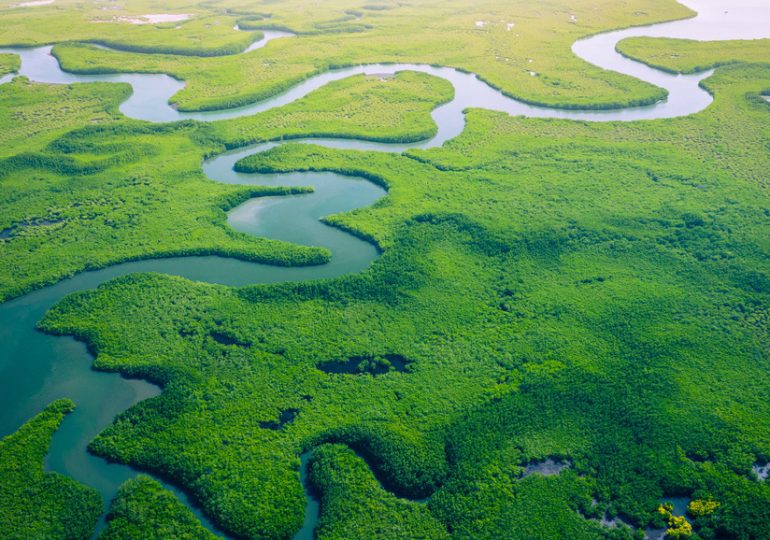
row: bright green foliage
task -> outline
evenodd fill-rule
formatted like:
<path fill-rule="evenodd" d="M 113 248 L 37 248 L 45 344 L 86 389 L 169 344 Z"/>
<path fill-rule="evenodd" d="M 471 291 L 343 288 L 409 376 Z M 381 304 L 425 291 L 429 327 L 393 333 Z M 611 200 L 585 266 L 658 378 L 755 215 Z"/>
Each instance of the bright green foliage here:
<path fill-rule="evenodd" d="M 345 443 L 362 455 L 388 491 L 418 499 L 432 494 L 427 509 L 460 538 L 625 536 L 628 529 L 601 530 L 597 519 L 605 510 L 641 527 L 654 521 L 661 496 L 683 493 L 721 501 L 718 511 L 694 521 L 695 532 L 765 539 L 770 486 L 748 479 L 752 463 L 770 454 L 769 347 L 770 294 L 767 184 L 770 106 L 756 94 L 770 84 L 770 70 L 762 66 L 729 66 L 706 82 L 717 101 L 701 115 L 663 121 L 597 124 L 517 118 L 471 110 L 465 132 L 442 148 L 397 155 L 286 145 L 240 163 L 244 170 L 333 170 L 368 177 L 388 186 L 389 196 L 372 207 L 328 220 L 376 241 L 385 253 L 367 272 L 330 281 L 230 289 L 156 275 L 129 276 L 64 300 L 41 323 L 46 330 L 86 338 L 99 353 L 95 366 L 162 382 L 164 393 L 127 411 L 91 445 L 96 453 L 171 477 L 190 491 L 217 522 L 235 534 L 251 538 L 287 538 L 300 526 L 304 504 L 299 477 L 299 454 L 324 442 Z M 398 354 L 410 360 L 408 371 L 381 374 L 328 374 L 316 367 L 333 360 Z M 555 477 L 520 476 L 526 463 L 551 456 L 570 460 L 574 465 Z M 285 411 L 297 411 L 291 422 L 268 430 Z M 211 336 L 225 332 L 235 344 L 223 344 Z"/>
<path fill-rule="evenodd" d="M 416 140 L 436 133 L 429 110 L 451 98 L 451 86 L 424 74 L 404 73 L 386 81 L 361 76 L 333 83 L 284 108 L 237 120 L 206 125 L 190 122 L 154 125 L 124 119 L 103 125 L 117 114 L 116 107 L 129 88 L 125 85 L 101 84 L 62 86 L 39 85 L 20 80 L 0 86 L 0 122 L 8 127 L 0 132 L 0 230 L 16 226 L 11 237 L 0 242 L 0 299 L 11 297 L 77 272 L 127 260 L 182 254 L 219 254 L 278 264 L 313 264 L 327 261 L 327 250 L 296 246 L 237 233 L 226 225 L 225 211 L 250 197 L 298 191 L 279 188 L 227 185 L 207 180 L 199 167 L 204 157 L 244 142 L 305 135 L 365 136 L 382 140 Z M 366 99 L 348 100 L 365 92 Z M 73 131 L 74 125 L 91 124 Z"/>
<path fill-rule="evenodd" d="M 96 454 L 170 477 L 187 490 L 219 525 L 240 538 L 290 538 L 302 523 L 305 500 L 299 477 L 299 455 L 314 448 L 310 477 L 322 499 L 321 537 L 627 538 L 639 531 L 601 527 L 600 516 L 619 516 L 636 528 L 666 521 L 672 536 L 690 535 L 688 522 L 655 512 L 663 495 L 685 494 L 720 505 L 693 513 L 692 530 L 700 537 L 768 538 L 770 486 L 750 477 L 751 464 L 770 455 L 770 304 L 768 187 L 770 106 L 757 95 L 770 87 L 770 69 L 764 65 L 732 65 L 704 83 L 717 100 L 701 115 L 663 121 L 601 124 L 525 119 L 473 110 L 463 135 L 438 149 L 394 155 L 287 145 L 240 162 L 239 169 L 255 171 L 330 170 L 361 176 L 388 187 L 389 196 L 370 208 L 328 218 L 328 222 L 376 242 L 384 254 L 368 271 L 336 280 L 234 289 L 157 275 L 133 275 L 67 298 L 40 325 L 50 332 L 76 334 L 98 352 L 96 367 L 158 382 L 164 393 L 125 412 L 90 445 Z M 335 83 L 290 106 L 253 117 L 207 125 L 192 122 L 155 126 L 118 118 L 116 108 L 128 89 L 121 85 L 41 86 L 23 80 L 1 87 L 0 230 L 16 227 L 0 246 L 0 296 L 6 298 L 81 270 L 135 258 L 191 253 L 219 253 L 278 264 L 325 262 L 328 252 L 238 235 L 225 226 L 224 211 L 248 197 L 285 192 L 210 183 L 200 172 L 201 159 L 244 142 L 310 135 L 413 141 L 434 132 L 427 111 L 451 96 L 447 83 L 407 72 L 391 80 L 361 77 Z M 536 2 L 437 2 L 368 4 L 295 0 L 259 6 L 239 0 L 193 7 L 190 22 L 143 26 L 86 22 L 105 15 L 89 4 L 60 0 L 53 6 L 3 11 L 4 35 L 31 44 L 54 39 L 107 42 L 129 49 L 212 55 L 239 50 L 258 34 L 230 28 L 292 27 L 305 33 L 242 56 L 213 59 L 109 52 L 73 42 L 55 47 L 65 66 L 83 71 L 133 70 L 172 73 L 189 83 L 176 99 L 181 108 L 216 108 L 258 99 L 332 66 L 375 61 L 426 61 L 470 69 L 506 91 L 546 104 L 595 107 L 655 101 L 661 90 L 586 65 L 566 52 L 574 39 L 603 29 L 689 14 L 674 2 L 574 0 L 568 8 Z M 94 493 L 39 468 L 51 433 L 72 404 L 59 402 L 0 444 L 3 532 L 29 537 L 88 536 L 100 507 Z M 152 480 L 141 478 L 125 485 L 113 507 L 109 536 L 207 536 L 186 509 Z M 644 42 L 648 62 L 685 70 L 739 60 L 760 60 L 765 43 L 707 45 Z M 351 358 L 389 358 L 408 359 L 408 369 L 326 373 L 321 366 Z M 571 463 L 556 476 L 523 475 L 525 464 L 551 456 Z M 136 2 L 133 15 L 178 7 Z M 681 47 L 683 57 L 664 59 L 670 47 Z M 623 52 L 644 57 L 636 40 Z"/>
<path fill-rule="evenodd" d="M 591 483 L 576 477 L 575 473 L 564 473 L 557 477 L 531 476 L 519 481 L 514 473 L 515 467 L 508 467 L 503 463 L 498 463 L 488 469 L 472 475 L 456 474 L 437 496 L 430 506 L 439 518 L 444 518 L 457 539 L 493 538 L 522 538 L 544 540 L 559 538 L 580 539 L 601 538 L 607 531 L 603 530 L 597 519 L 585 519 L 591 503 Z M 631 538 L 632 529 L 626 528 L 616 533 L 616 538 Z"/>
<path fill-rule="evenodd" d="M 165 489 L 156 481 L 144 475 L 140 475 L 122 485 L 112 503 L 107 517 L 108 525 L 104 532 L 99 536 L 100 540 L 134 540 L 138 539 L 149 540 L 155 539 L 160 540 L 168 539 L 183 540 L 212 540 L 219 538 L 203 527 L 190 510 L 171 493 Z"/>
<path fill-rule="evenodd" d="M 18 55 L 12 54 L 0 53 L 0 76 L 1 76 L 18 71 L 20 64 L 20 59 Z"/>
<path fill-rule="evenodd" d="M 89 538 L 102 511 L 102 502 L 98 492 L 58 473 L 44 472 L 43 463 L 51 438 L 65 416 L 75 408 L 70 400 L 60 400 L 53 403 L 14 433 L 0 440 L 0 530 L 4 539 L 11 540 L 39 539 L 44 540 L 77 540 Z"/>
<path fill-rule="evenodd" d="M 467 0 L 425 0 L 412 4 L 385 4 L 386 9 L 363 9 L 359 0 L 335 0 L 309 4 L 304 0 L 295 0 L 259 6 L 258 13 L 270 12 L 270 18 L 256 22 L 259 27 L 289 28 L 303 32 L 299 37 L 275 40 L 263 48 L 237 57 L 197 58 L 174 55 L 152 55 L 107 51 L 72 43 L 57 45 L 53 51 L 66 70 L 87 73 L 125 71 L 169 73 L 189 84 L 171 100 L 182 110 L 201 110 L 225 108 L 252 102 L 286 89 L 300 81 L 330 68 L 377 62 L 416 62 L 448 66 L 470 71 L 506 93 L 528 101 L 568 108 L 606 108 L 653 103 L 665 97 L 665 91 L 644 82 L 589 65 L 568 51 L 575 40 L 604 30 L 690 16 L 690 10 L 670 0 L 634 0 L 626 3 L 613 0 L 575 0 L 546 4 L 524 0 L 481 0 L 469 5 Z M 252 5 L 239 6 L 243 13 L 254 10 Z M 360 21 L 351 20 L 350 12 L 362 17 Z M 26 31 L 18 28 L 15 35 L 24 35 Z M 229 2 L 216 4 L 223 9 Z M 72 35 L 66 41 L 77 41 Z"/>
<path fill-rule="evenodd" d="M 309 466 L 309 480 L 313 490 L 319 494 L 322 511 L 316 533 L 318 540 L 361 538 L 387 540 L 397 538 L 424 539 L 438 539 L 450 537 L 443 525 L 435 519 L 423 504 L 396 497 L 382 488 L 365 462 L 350 449 L 342 445 L 323 445 L 314 450 Z"/>
<path fill-rule="evenodd" d="M 718 535 L 734 538 L 753 538 L 764 539 L 768 538 L 767 523 L 770 523 L 770 490 L 767 482 L 758 482 L 745 475 L 735 475 L 733 470 L 721 463 L 705 463 L 702 467 L 704 472 L 703 481 L 693 495 L 697 499 L 720 502 L 713 512 L 701 515 L 691 512 L 694 528 L 702 538 L 710 540 Z"/>
<path fill-rule="evenodd" d="M 247 143 L 276 137 L 293 138 L 305 136 L 358 138 L 388 142 L 411 142 L 429 138 L 435 134 L 436 127 L 429 113 L 433 108 L 452 99 L 454 90 L 448 81 L 423 74 L 409 71 L 399 73 L 394 77 L 384 77 L 359 75 L 330 83 L 304 99 L 292 104 L 260 114 L 212 124 L 214 132 L 226 141 L 228 146 L 241 146 Z"/>
<path fill-rule="evenodd" d="M 72 132 L 39 152 L 16 155 L 0 163 L 0 180 L 3 186 L 1 228 L 13 228 L 13 235 L 2 243 L 2 265 L 15 270 L 3 270 L 0 284 L 4 297 L 14 296 L 76 272 L 134 259 L 189 254 L 219 254 L 278 264 L 311 264 L 325 261 L 328 256 L 325 250 L 286 245 L 237 233 L 226 225 L 226 210 L 251 197 L 298 191 L 279 188 L 246 187 L 214 183 L 203 176 L 199 165 L 206 150 L 189 139 L 198 130 L 191 124 L 168 127 L 151 127 L 132 123 L 98 127 L 88 127 Z"/>
<path fill-rule="evenodd" d="M 616 48 L 624 55 L 665 71 L 677 73 L 690 73 L 701 72 L 714 67 L 738 63 L 770 63 L 770 39 L 703 42 L 691 40 L 652 38 L 630 38 L 621 41 Z"/>

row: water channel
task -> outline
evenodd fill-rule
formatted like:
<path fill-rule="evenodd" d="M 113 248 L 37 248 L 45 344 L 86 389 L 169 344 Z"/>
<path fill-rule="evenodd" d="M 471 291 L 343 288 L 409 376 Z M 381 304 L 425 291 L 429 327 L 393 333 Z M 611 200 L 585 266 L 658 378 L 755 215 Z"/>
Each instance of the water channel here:
<path fill-rule="evenodd" d="M 229 225 L 242 232 L 301 244 L 328 247 L 333 255 L 329 264 L 307 267 L 284 268 L 218 257 L 177 257 L 120 264 L 97 271 L 83 273 L 0 305 L 0 437 L 11 433 L 53 400 L 67 396 L 77 403 L 77 410 L 66 418 L 53 440 L 47 463 L 48 469 L 58 471 L 97 489 L 108 503 L 121 483 L 137 473 L 125 465 L 111 464 L 86 452 L 87 444 L 121 412 L 139 401 L 158 394 L 160 390 L 149 383 L 91 370 L 92 358 L 84 345 L 68 337 L 55 337 L 35 331 L 35 325 L 47 310 L 67 294 L 91 288 L 116 277 L 135 272 L 156 272 L 177 275 L 193 280 L 237 286 L 250 284 L 330 278 L 366 269 L 377 257 L 376 247 L 319 221 L 321 217 L 369 205 L 386 194 L 382 189 L 366 181 L 330 173 L 244 174 L 233 171 L 235 161 L 283 143 L 272 141 L 223 153 L 202 164 L 205 174 L 215 182 L 313 187 L 315 191 L 308 195 L 252 199 L 229 212 Z M 255 114 L 291 103 L 330 82 L 359 74 L 390 74 L 408 70 L 423 72 L 449 81 L 455 89 L 454 99 L 431 112 L 439 131 L 432 139 L 412 144 L 392 144 L 346 139 L 309 139 L 293 141 L 346 149 L 403 152 L 409 148 L 433 148 L 462 133 L 465 125 L 463 110 L 471 106 L 535 118 L 561 118 L 585 121 L 631 121 L 684 116 L 704 110 L 713 99 L 699 84 L 711 71 L 686 76 L 665 73 L 619 55 L 614 46 L 622 39 L 636 36 L 671 37 L 707 40 L 770 38 L 770 11 L 763 0 L 688 0 L 681 2 L 699 12 L 696 18 L 603 33 L 577 41 L 572 48 L 576 55 L 597 66 L 632 76 L 668 90 L 668 99 L 650 106 L 611 110 L 567 110 L 529 105 L 507 96 L 480 80 L 477 76 L 451 68 L 414 64 L 374 64 L 349 67 L 318 74 L 267 100 L 239 108 L 205 112 L 180 112 L 169 105 L 169 99 L 184 87 L 184 83 L 164 74 L 78 75 L 62 71 L 49 46 L 26 49 L 0 49 L 21 56 L 20 74 L 41 83 L 121 82 L 131 84 L 134 93 L 119 107 L 126 116 L 152 122 L 166 122 L 189 119 L 207 122 Z M 306 523 L 295 539 L 311 539 L 319 506 L 309 495 Z M 264 37 L 250 46 L 244 54 L 264 46 L 271 40 L 292 36 L 287 32 L 265 31 Z M 192 508 L 207 527 L 217 530 L 193 504 Z M 168 485 L 184 501 L 190 504 L 184 492 Z M 302 456 L 302 473 L 304 477 L 307 454 Z M 0 84 L 11 81 L 12 75 L 0 78 Z"/>

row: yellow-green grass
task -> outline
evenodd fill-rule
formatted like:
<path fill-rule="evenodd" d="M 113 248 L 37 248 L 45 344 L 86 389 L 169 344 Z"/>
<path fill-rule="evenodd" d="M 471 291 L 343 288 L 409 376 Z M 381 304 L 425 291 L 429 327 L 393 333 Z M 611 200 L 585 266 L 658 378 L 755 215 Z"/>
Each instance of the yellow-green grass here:
<path fill-rule="evenodd" d="M 17 55 L 4 53 L 0 55 L 0 76 L 1 76 L 18 71 L 20 64 L 20 59 Z"/>
<path fill-rule="evenodd" d="M 470 5 L 459 0 L 441 2 L 425 0 L 411 5 L 393 5 L 392 9 L 364 10 L 365 30 L 358 32 L 313 32 L 289 39 L 280 39 L 246 55 L 202 59 L 171 55 L 147 55 L 106 51 L 70 44 L 57 46 L 54 51 L 66 69 L 79 72 L 135 71 L 173 74 L 189 84 L 173 100 L 182 111 L 225 108 L 258 100 L 287 88 L 312 75 L 335 67 L 374 62 L 414 62 L 445 65 L 473 72 L 508 94 L 528 101 L 560 107 L 606 108 L 654 102 L 664 97 L 662 90 L 638 80 L 591 66 L 574 56 L 570 49 L 575 40 L 605 30 L 689 16 L 693 13 L 671 0 L 635 1 L 623 3 L 608 0 L 543 3 L 518 0 L 503 4 L 491 1 Z M 270 25 L 303 31 L 318 15 L 315 9 L 297 7 L 302 3 L 270 4 Z M 323 7 L 332 12 L 352 9 L 351 4 L 333 2 Z M 14 33 L 23 36 L 21 27 Z"/>
<path fill-rule="evenodd" d="M 122 115 L 118 110 L 119 103 L 130 95 L 130 86 L 120 84 L 107 84 L 45 85 L 32 83 L 24 77 L 18 77 L 13 81 L 0 86 L 0 124 L 3 128 L 0 132 L 0 158 L 4 158 L 24 152 L 39 151 L 48 143 L 79 126 L 102 124 L 120 119 Z M 50 106 L 54 102 L 58 106 Z"/>
<path fill-rule="evenodd" d="M 707 42 L 691 40 L 658 38 L 631 38 L 620 41 L 616 49 L 626 56 L 663 70 L 678 73 L 693 73 L 724 65 L 735 63 L 770 63 L 770 39 L 722 41 Z"/>
<path fill-rule="evenodd" d="M 0 38 L 0 46 L 36 46 L 65 41 L 89 41 L 127 50 L 134 50 L 146 52 L 162 51 L 180 54 L 205 55 L 233 54 L 241 51 L 261 35 L 258 31 L 238 31 L 233 28 L 238 18 L 219 9 L 203 8 L 184 2 L 161 2 L 133 1 L 124 5 L 110 2 L 80 2 L 76 0 L 57 0 L 50 4 L 23 8 L 8 6 L 0 10 L 3 32 Z M 187 14 L 191 17 L 184 21 L 150 24 L 133 24 L 127 21 L 148 14 Z"/>
<path fill-rule="evenodd" d="M 333 137 L 337 136 L 393 142 L 428 139 L 435 133 L 436 127 L 428 113 L 439 104 L 450 101 L 453 96 L 452 86 L 446 81 L 422 74 L 402 71 L 394 77 L 367 76 L 361 75 L 333 82 L 299 102 L 261 114 L 212 123 L 212 129 L 230 147 L 281 136 L 285 138 L 294 138 L 308 135 Z"/>

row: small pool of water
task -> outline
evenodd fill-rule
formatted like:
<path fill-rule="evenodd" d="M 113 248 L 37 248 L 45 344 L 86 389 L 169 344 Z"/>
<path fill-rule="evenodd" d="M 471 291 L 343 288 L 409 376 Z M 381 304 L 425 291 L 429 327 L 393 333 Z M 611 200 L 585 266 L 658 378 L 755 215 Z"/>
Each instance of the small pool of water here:
<path fill-rule="evenodd" d="M 770 476 L 770 461 L 764 464 L 760 463 L 753 465 L 752 470 L 757 479 L 761 481 L 767 481 Z"/>
<path fill-rule="evenodd" d="M 569 468 L 573 464 L 568 460 L 563 460 L 551 458 L 548 458 L 544 460 L 530 463 L 526 465 L 521 477 L 523 478 L 535 474 L 546 476 L 554 476 L 560 474 L 562 470 Z"/>

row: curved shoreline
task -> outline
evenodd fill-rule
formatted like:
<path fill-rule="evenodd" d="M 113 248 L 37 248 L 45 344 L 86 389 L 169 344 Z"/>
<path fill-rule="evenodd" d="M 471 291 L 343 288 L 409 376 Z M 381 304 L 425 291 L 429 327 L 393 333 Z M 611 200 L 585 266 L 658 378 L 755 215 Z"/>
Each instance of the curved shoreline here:
<path fill-rule="evenodd" d="M 167 102 L 185 83 L 162 74 L 75 75 L 62 71 L 49 46 L 30 49 L 2 49 L 23 56 L 19 74 L 36 81 L 64 84 L 76 82 L 122 82 L 131 84 L 134 92 L 119 108 L 127 116 L 156 123 L 189 119 L 209 121 L 246 116 L 291 103 L 330 82 L 358 74 L 396 73 L 408 69 L 447 79 L 455 89 L 455 98 L 431 111 L 438 130 L 433 138 L 412 143 L 386 143 L 344 138 L 306 138 L 256 144 L 222 153 L 202 163 L 203 170 L 212 180 L 239 183 L 275 183 L 282 186 L 315 184 L 317 191 L 311 195 L 251 199 L 228 212 L 228 222 L 244 232 L 276 238 L 253 224 L 255 215 L 265 216 L 263 203 L 271 198 L 279 208 L 287 206 L 296 213 L 297 204 L 312 197 L 326 197 L 331 202 L 353 182 L 360 188 L 354 207 L 366 206 L 385 194 L 383 190 L 368 182 L 330 173 L 293 173 L 270 175 L 248 175 L 232 170 L 238 159 L 288 142 L 314 144 L 340 149 L 400 152 L 410 149 L 437 147 L 465 130 L 464 109 L 476 107 L 535 118 L 559 118 L 583 121 L 629 121 L 676 117 L 699 112 L 709 105 L 713 98 L 699 85 L 712 71 L 691 75 L 671 75 L 624 57 L 614 49 L 618 41 L 629 36 L 668 37 L 656 34 L 686 30 L 700 19 L 700 14 L 693 18 L 596 34 L 575 43 L 571 49 L 584 60 L 665 88 L 670 98 L 654 105 L 611 110 L 573 110 L 539 106 L 509 97 L 471 73 L 456 69 L 418 64 L 372 64 L 327 71 L 308 78 L 265 101 L 222 111 L 185 113 L 174 110 Z M 115 488 L 113 480 L 136 474 L 129 466 L 110 464 L 83 451 L 86 443 L 111 422 L 115 415 L 141 400 L 157 395 L 157 388 L 143 381 L 133 381 L 90 369 L 93 360 L 84 346 L 71 338 L 34 334 L 32 323 L 66 294 L 90 288 L 111 279 L 134 272 L 156 271 L 214 283 L 234 285 L 329 278 L 363 270 L 377 257 L 376 247 L 345 232 L 316 221 L 320 216 L 304 215 L 318 227 L 313 231 L 334 236 L 332 262 L 314 267 L 279 267 L 218 257 L 179 257 L 145 260 L 114 265 L 95 272 L 83 273 L 0 305 L 0 321 L 10 321 L 11 340 L 32 342 L 48 353 L 66 349 L 59 359 L 77 366 L 72 374 L 85 393 L 75 401 L 88 403 L 63 424 L 52 445 L 48 460 L 52 469 L 64 472 L 87 485 L 100 483 L 103 496 Z M 51 389 L 49 380 L 34 386 L 32 398 L 39 399 L 73 385 L 69 380 Z M 0 344 L 0 370 L 16 363 L 14 353 L 8 356 Z M 287 33 L 270 37 L 266 35 L 243 52 L 249 51 Z M 120 471 L 111 479 L 98 477 L 99 471 Z M 15 414 L 27 415 L 28 401 Z M 200 511 L 195 514 L 211 528 Z M 105 418 L 88 418 L 88 412 Z M 185 493 L 174 490 L 184 500 Z M 296 242 L 297 238 L 278 238 Z"/>
<path fill-rule="evenodd" d="M 165 47 L 160 46 L 150 47 L 134 44 L 117 42 L 104 38 L 95 37 L 82 39 L 76 43 L 88 44 L 108 50 L 141 54 L 152 54 L 182 56 L 202 58 L 211 58 L 243 54 L 261 48 L 272 39 L 279 37 L 294 36 L 294 32 L 267 28 L 241 29 L 237 23 L 232 29 L 240 32 L 252 34 L 261 34 L 261 36 L 245 46 L 236 44 L 208 49 L 194 49 L 182 47 L 174 48 L 173 46 Z M 58 43 L 53 41 L 34 44 L 30 44 L 7 42 L 0 47 L 4 49 L 31 49 L 52 46 Z"/>
<path fill-rule="evenodd" d="M 1 51 L 22 55 L 22 68 L 18 74 L 28 76 L 32 81 L 65 84 L 73 82 L 122 82 L 131 84 L 134 89 L 132 96 L 119 107 L 128 117 L 154 122 L 168 122 L 188 119 L 210 121 L 253 114 L 289 103 L 330 82 L 356 74 L 371 74 L 378 71 L 390 74 L 405 70 L 419 71 L 447 79 L 458 89 L 454 81 L 462 83 L 461 90 L 470 83 L 460 76 L 465 75 L 473 79 L 474 86 L 468 89 L 484 93 L 476 102 L 491 98 L 490 106 L 477 106 L 510 114 L 541 118 L 561 118 L 585 121 L 626 121 L 678 117 L 699 112 L 709 105 L 713 98 L 698 84 L 713 71 L 683 74 L 669 73 L 624 56 L 616 50 L 617 42 L 628 37 L 664 37 L 717 40 L 770 37 L 770 32 L 762 25 L 765 20 L 770 26 L 770 18 L 766 15 L 754 18 L 748 28 L 726 30 L 724 22 L 715 23 L 715 17 L 728 14 L 718 0 L 683 0 L 679 2 L 698 13 L 693 17 L 602 32 L 579 39 L 572 46 L 573 53 L 590 64 L 644 81 L 667 91 L 668 98 L 653 104 L 635 104 L 596 108 L 574 105 L 543 104 L 534 98 L 515 97 L 486 82 L 479 76 L 462 69 L 420 64 L 376 63 L 328 69 L 281 85 L 285 90 L 264 97 L 260 92 L 237 100 L 246 104 L 224 109 L 216 108 L 180 112 L 168 104 L 169 100 L 184 87 L 185 83 L 166 74 L 134 73 L 121 73 L 117 70 L 75 74 L 63 72 L 51 55 L 51 45 L 31 48 L 0 48 Z M 238 54 L 244 54 L 265 46 L 270 40 L 297 35 L 280 30 L 258 29 L 264 36 Z M 37 63 L 45 56 L 50 57 L 44 73 L 26 70 L 24 58 Z M 752 0 L 742 0 L 748 7 L 737 6 L 729 15 L 738 14 L 737 20 L 746 26 L 740 14 L 752 10 Z"/>
<path fill-rule="evenodd" d="M 710 75 L 711 71 L 699 74 L 675 77 L 659 72 L 659 77 L 647 77 L 647 81 L 668 90 L 668 99 L 652 105 L 610 109 L 584 109 L 556 108 L 532 104 L 510 97 L 486 83 L 475 74 L 452 68 L 410 63 L 380 63 L 360 65 L 325 71 L 302 80 L 288 89 L 262 101 L 227 109 L 190 112 L 180 111 L 169 105 L 169 100 L 184 87 L 185 83 L 165 74 L 95 74 L 77 75 L 62 71 L 56 59 L 51 53 L 51 46 L 26 50 L 0 48 L 0 52 L 12 52 L 21 56 L 21 67 L 18 73 L 36 82 L 66 84 L 77 82 L 117 82 L 130 84 L 134 91 L 118 108 L 127 117 L 155 123 L 194 120 L 206 122 L 249 116 L 291 103 L 332 82 L 356 75 L 395 74 L 402 71 L 415 71 L 444 79 L 453 85 L 455 95 L 453 100 L 435 110 L 434 115 L 440 130 L 447 125 L 459 126 L 444 140 L 460 134 L 464 125 L 463 110 L 469 107 L 482 108 L 518 116 L 537 118 L 556 118 L 581 121 L 627 121 L 657 119 L 684 116 L 702 111 L 711 103 L 712 97 L 699 86 L 700 81 Z M 442 115 L 441 121 L 436 118 L 437 114 Z"/>

